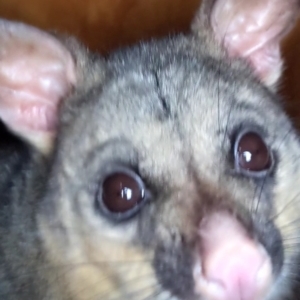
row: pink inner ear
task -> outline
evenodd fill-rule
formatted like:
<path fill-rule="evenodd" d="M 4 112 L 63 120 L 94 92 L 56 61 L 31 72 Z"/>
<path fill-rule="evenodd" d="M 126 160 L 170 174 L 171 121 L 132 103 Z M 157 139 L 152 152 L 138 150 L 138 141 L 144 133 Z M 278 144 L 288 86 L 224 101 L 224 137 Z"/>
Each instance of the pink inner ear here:
<path fill-rule="evenodd" d="M 61 64 L 50 60 L 42 61 L 38 61 L 37 53 L 33 52 L 29 54 L 24 53 L 24 48 L 18 57 L 15 50 L 6 54 L 13 56 L 11 60 L 10 57 L 4 57 L 0 65 L 0 114 L 7 123 L 14 122 L 12 127 L 23 126 L 36 130 L 43 131 L 54 130 L 56 125 L 56 109 L 60 100 L 68 93 L 71 87 L 65 73 L 64 66 Z"/>
<path fill-rule="evenodd" d="M 4 21 L 0 21 L 0 116 L 7 126 L 17 133 L 30 140 L 30 137 L 26 134 L 44 133 L 46 138 L 48 132 L 52 134 L 55 130 L 57 121 L 57 109 L 61 99 L 67 96 L 76 82 L 74 62 L 69 52 L 62 46 L 58 40 L 47 34 L 32 27 L 21 24 Z"/>
<path fill-rule="evenodd" d="M 292 27 L 298 14 L 298 5 L 297 0 L 223 0 L 217 0 L 211 15 L 211 23 L 217 38 L 222 42 L 228 51 L 229 55 L 244 57 L 252 64 L 255 71 L 264 83 L 269 85 L 275 83 L 280 75 L 282 63 L 279 50 L 280 46 L 280 42 L 283 37 Z"/>

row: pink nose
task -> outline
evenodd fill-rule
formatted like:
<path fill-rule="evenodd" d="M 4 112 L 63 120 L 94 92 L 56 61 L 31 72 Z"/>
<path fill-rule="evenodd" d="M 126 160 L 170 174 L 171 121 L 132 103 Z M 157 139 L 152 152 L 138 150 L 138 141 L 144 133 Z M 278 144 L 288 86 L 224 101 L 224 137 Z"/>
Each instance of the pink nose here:
<path fill-rule="evenodd" d="M 209 300 L 263 300 L 268 292 L 272 279 L 272 268 L 270 258 L 262 246 L 247 236 L 246 232 L 239 222 L 229 215 L 220 213 L 210 216 L 200 227 L 199 232 L 201 239 L 201 255 L 197 255 L 196 264 L 194 269 L 195 291 Z"/>

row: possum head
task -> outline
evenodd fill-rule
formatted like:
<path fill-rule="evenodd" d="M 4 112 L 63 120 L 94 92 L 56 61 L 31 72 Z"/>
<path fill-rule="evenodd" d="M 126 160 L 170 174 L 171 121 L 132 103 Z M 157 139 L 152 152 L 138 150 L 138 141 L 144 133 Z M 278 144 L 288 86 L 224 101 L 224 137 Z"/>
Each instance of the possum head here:
<path fill-rule="evenodd" d="M 146 43 L 114 53 L 105 59 L 90 54 L 72 40 L 60 41 L 49 35 L 27 26 L 3 21 L 1 27 L 0 96 L 0 115 L 6 126 L 48 157 L 51 164 L 46 187 L 37 216 L 44 251 L 53 268 L 44 272 L 49 279 L 49 288 L 60 289 L 61 299 L 111 299 L 258 300 L 295 299 L 299 255 L 300 155 L 298 138 L 274 91 L 282 66 L 278 43 L 294 22 L 298 8 L 296 1 L 265 1 L 217 0 L 204 2 L 192 25 L 192 33 Z"/>

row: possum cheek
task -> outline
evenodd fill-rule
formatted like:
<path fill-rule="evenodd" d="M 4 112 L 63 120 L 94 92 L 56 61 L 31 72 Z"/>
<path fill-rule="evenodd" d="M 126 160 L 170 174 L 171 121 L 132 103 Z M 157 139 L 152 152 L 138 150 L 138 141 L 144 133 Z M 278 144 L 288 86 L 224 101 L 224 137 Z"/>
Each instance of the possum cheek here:
<path fill-rule="evenodd" d="M 198 247 L 196 248 L 195 263 L 193 270 L 193 274 L 195 285 L 195 293 L 205 297 L 205 299 L 212 300 L 242 300 L 265 299 L 271 288 L 273 280 L 272 265 L 271 259 L 265 248 L 261 244 L 249 237 L 246 231 L 240 223 L 232 216 L 221 213 L 216 213 L 204 219 L 199 228 L 198 233 L 200 237 Z"/>
<path fill-rule="evenodd" d="M 274 217 L 274 221 L 281 234 L 282 238 L 283 249 L 285 258 L 284 268 L 290 279 L 298 275 L 298 271 L 296 270 L 297 266 L 297 262 L 299 258 L 299 244 L 300 240 L 299 235 L 300 222 L 299 215 L 299 191 L 297 181 L 293 180 L 288 181 L 283 179 L 280 179 L 277 181 L 282 182 L 277 187 L 275 191 L 275 199 L 276 209 Z M 298 175 L 291 173 L 290 178 L 294 178 L 299 177 Z M 283 176 L 279 174 L 278 176 Z M 297 280 L 295 277 L 295 282 Z"/>
<path fill-rule="evenodd" d="M 99 239 L 92 235 L 86 234 L 81 234 L 77 232 L 68 232 L 68 237 L 63 239 L 59 236 L 53 234 L 47 223 L 41 222 L 41 230 L 43 230 L 44 244 L 47 250 L 48 259 L 51 264 L 49 278 L 52 278 L 51 284 L 54 286 L 62 286 L 61 295 L 68 295 L 64 299 L 84 300 L 88 299 L 92 300 L 105 299 L 141 299 L 152 298 L 155 292 L 156 282 L 152 267 L 150 263 L 151 259 L 151 253 L 146 253 L 134 244 L 117 241 L 116 239 L 103 236 Z M 60 251 L 63 247 L 64 251 Z"/>

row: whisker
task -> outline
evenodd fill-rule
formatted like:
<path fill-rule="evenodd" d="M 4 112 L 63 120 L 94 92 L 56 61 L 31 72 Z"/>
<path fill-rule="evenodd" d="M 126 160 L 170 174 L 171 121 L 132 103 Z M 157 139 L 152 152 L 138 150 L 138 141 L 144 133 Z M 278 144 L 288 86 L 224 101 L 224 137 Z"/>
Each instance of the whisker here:
<path fill-rule="evenodd" d="M 285 237 L 281 239 L 284 241 L 299 239 L 300 242 L 300 236 L 296 235 L 298 236 Z"/>
<path fill-rule="evenodd" d="M 45 265 L 35 267 L 34 269 L 30 271 L 26 270 L 26 273 L 22 274 L 18 274 L 15 276 L 9 278 L 13 279 L 22 278 L 39 272 L 43 272 L 51 270 L 58 272 L 66 272 L 63 274 L 65 274 L 72 271 L 76 268 L 80 268 L 90 266 L 95 266 L 95 265 L 100 267 L 103 265 L 110 265 L 117 264 L 115 265 L 124 264 L 120 267 L 123 268 L 124 266 L 132 269 L 132 265 L 130 264 L 143 263 L 147 263 L 151 262 L 151 260 L 139 261 L 109 261 L 108 260 L 104 261 L 88 262 L 62 265 L 58 266 L 43 266 Z M 70 270 L 65 270 L 65 269 L 69 269 Z"/>
<path fill-rule="evenodd" d="M 152 295 L 146 296 L 147 297 L 140 299 L 143 300 L 152 300 L 150 299 L 156 300 L 154 299 L 162 293 L 161 289 L 160 291 L 159 289 L 158 291 L 153 293 Z"/>
<path fill-rule="evenodd" d="M 236 103 L 235 103 L 234 99 L 232 99 L 228 114 L 226 124 L 224 133 L 222 142 L 221 147 L 221 149 L 224 149 L 225 140 L 227 136 L 229 123 L 232 111 L 233 111 L 233 108 Z"/>
<path fill-rule="evenodd" d="M 259 194 L 258 199 L 256 206 L 255 213 L 259 212 L 258 211 L 261 199 L 263 190 L 266 182 L 267 177 L 266 175 L 263 179 L 263 181 L 261 185 Z"/>
<path fill-rule="evenodd" d="M 146 291 L 149 289 L 155 289 L 160 286 L 156 283 L 155 283 L 142 288 L 131 292 L 132 293 L 126 293 L 126 297 L 125 295 L 122 294 L 122 298 L 110 297 L 109 296 L 109 294 L 111 291 L 106 292 L 102 294 L 96 294 L 91 297 L 85 300 L 89 300 L 98 299 L 100 296 L 101 298 L 101 299 L 118 300 L 118 299 L 123 300 L 124 300 L 124 297 L 128 298 L 127 296 L 133 296 L 137 295 L 142 292 Z M 132 300 L 135 298 L 130 297 L 130 300 Z M 104 297 L 106 297 L 106 298 L 102 298 Z M 109 297 L 108 299 L 107 296 Z"/>
<path fill-rule="evenodd" d="M 282 209 L 279 210 L 275 215 L 271 217 L 269 221 L 275 221 L 289 206 L 295 202 L 293 201 L 296 201 L 300 195 L 300 191 L 299 193 L 288 201 L 289 202 L 285 204 Z"/>
<path fill-rule="evenodd" d="M 221 125 L 220 121 L 221 117 L 220 98 L 220 87 L 221 67 L 221 61 L 220 59 L 218 65 L 217 84 L 217 110 L 218 128 L 218 132 L 221 132 Z M 231 102 L 227 116 L 225 128 L 221 144 L 221 150 L 223 153 L 226 138 L 228 133 L 229 124 L 231 116 L 234 106 L 236 103 L 234 97 L 233 99 L 232 97 Z M 229 29 L 230 23 L 229 23 L 224 35 L 224 37 L 222 37 L 221 43 L 224 47 L 225 46 L 225 42 L 226 34 L 227 33 Z M 221 173 L 219 173 L 218 180 L 219 185 L 220 185 L 221 177 Z M 221 155 L 219 161 L 220 159 L 220 166 L 222 161 L 223 156 Z"/>
<path fill-rule="evenodd" d="M 150 276 L 154 274 L 152 273 L 149 272 L 149 273 L 141 275 L 137 277 L 131 278 L 125 282 L 123 283 L 126 284 L 130 283 L 135 281 L 139 283 L 141 282 L 139 281 L 145 280 L 152 277 Z M 108 276 L 104 278 L 99 282 L 99 281 L 93 284 L 88 286 L 89 287 L 84 288 L 77 292 L 78 296 L 81 292 L 82 293 L 88 289 L 89 289 L 97 285 L 101 282 L 110 277 Z M 112 291 L 103 292 L 105 293 L 101 295 L 106 295 Z M 151 284 L 150 288 L 152 286 Z"/>
<path fill-rule="evenodd" d="M 280 226 L 281 230 L 289 227 L 292 225 L 296 224 L 296 223 L 300 222 L 300 218 L 296 218 L 298 219 L 293 220 L 290 222 Z"/>
<path fill-rule="evenodd" d="M 290 127 L 286 132 L 277 148 L 277 152 L 284 143 L 286 139 L 293 130 L 294 130 L 293 127 Z"/>

